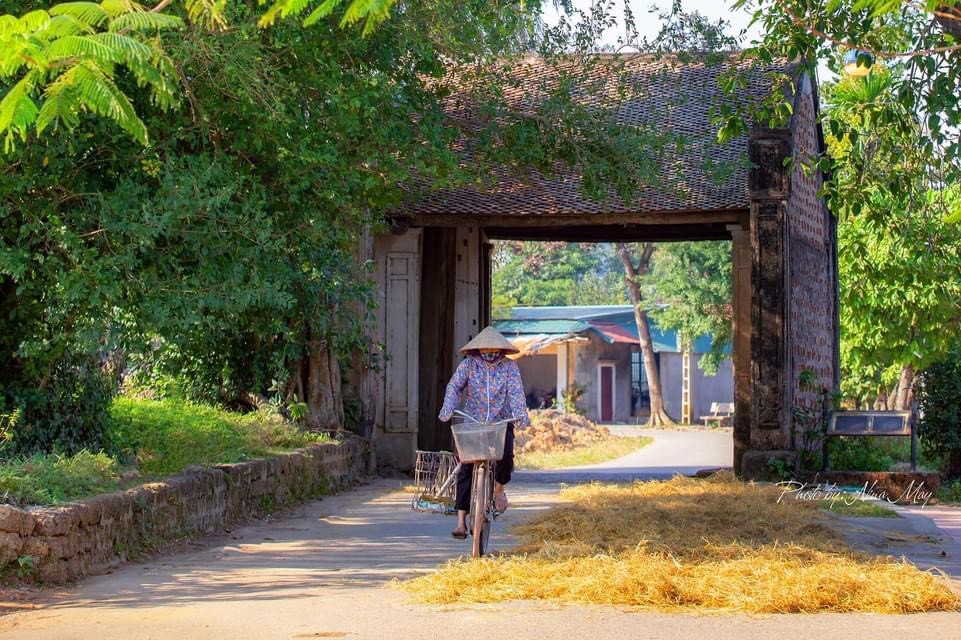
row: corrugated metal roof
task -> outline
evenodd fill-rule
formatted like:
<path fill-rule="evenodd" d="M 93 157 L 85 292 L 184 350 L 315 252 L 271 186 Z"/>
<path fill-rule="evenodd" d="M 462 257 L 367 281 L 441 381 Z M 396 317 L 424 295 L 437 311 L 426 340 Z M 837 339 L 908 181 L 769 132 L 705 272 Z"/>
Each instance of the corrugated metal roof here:
<path fill-rule="evenodd" d="M 587 324 L 578 320 L 568 319 L 519 319 L 495 320 L 492 325 L 507 338 L 514 336 L 540 334 L 554 335 L 578 333 L 589 328 Z"/>
<path fill-rule="evenodd" d="M 608 306 L 569 306 L 513 307 L 510 319 L 495 320 L 493 325 L 508 338 L 519 336 L 557 336 L 593 332 L 608 343 L 638 343 L 638 335 L 632 307 L 628 305 L 612 305 Z M 653 319 L 649 317 L 649 325 L 655 352 L 680 352 L 680 342 L 676 331 L 662 331 Z M 711 350 L 712 336 L 706 335 L 695 340 L 693 347 L 694 353 L 705 353 Z M 724 348 L 725 353 L 731 353 L 731 344 Z"/>
<path fill-rule="evenodd" d="M 595 331 L 606 341 L 610 343 L 618 342 L 639 343 L 637 328 L 632 310 L 626 313 L 604 316 L 603 319 L 590 320 L 589 323 Z M 648 321 L 653 347 L 656 352 L 680 352 L 680 347 L 676 331 L 662 331 L 650 317 Z"/>
<path fill-rule="evenodd" d="M 513 307 L 511 311 L 511 319 L 533 320 L 544 319 L 578 319 L 593 318 L 598 316 L 616 313 L 632 312 L 633 307 L 629 305 L 599 305 L 595 306 L 525 306 Z"/>

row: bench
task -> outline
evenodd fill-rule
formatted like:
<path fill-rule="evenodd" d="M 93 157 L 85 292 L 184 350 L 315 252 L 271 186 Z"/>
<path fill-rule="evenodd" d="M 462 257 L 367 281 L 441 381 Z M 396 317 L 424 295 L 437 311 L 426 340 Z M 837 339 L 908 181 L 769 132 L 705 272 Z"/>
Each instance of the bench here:
<path fill-rule="evenodd" d="M 917 449 L 917 411 L 916 406 L 910 411 L 829 411 L 822 453 L 822 470 L 828 470 L 828 438 L 839 436 L 899 436 L 911 438 L 911 470 L 916 471 Z"/>
<path fill-rule="evenodd" d="M 711 422 L 716 423 L 715 426 L 724 426 L 731 423 L 734 411 L 734 403 L 730 403 L 712 402 L 710 410 L 711 415 L 701 416 L 700 419 L 704 422 L 705 426 L 711 426 Z"/>

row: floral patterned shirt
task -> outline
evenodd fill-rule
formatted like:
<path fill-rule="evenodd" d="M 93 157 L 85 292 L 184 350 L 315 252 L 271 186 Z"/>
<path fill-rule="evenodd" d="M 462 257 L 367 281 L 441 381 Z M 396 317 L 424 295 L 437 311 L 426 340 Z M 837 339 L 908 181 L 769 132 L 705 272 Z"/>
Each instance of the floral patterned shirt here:
<path fill-rule="evenodd" d="M 505 357 L 493 363 L 485 362 L 482 358 L 475 356 L 468 356 L 460 363 L 447 386 L 443 406 L 439 415 L 440 419 L 446 421 L 452 416 L 454 410 L 458 408 L 480 421 L 497 421 L 512 418 L 518 426 L 526 426 L 530 424 L 520 371 L 515 361 Z"/>

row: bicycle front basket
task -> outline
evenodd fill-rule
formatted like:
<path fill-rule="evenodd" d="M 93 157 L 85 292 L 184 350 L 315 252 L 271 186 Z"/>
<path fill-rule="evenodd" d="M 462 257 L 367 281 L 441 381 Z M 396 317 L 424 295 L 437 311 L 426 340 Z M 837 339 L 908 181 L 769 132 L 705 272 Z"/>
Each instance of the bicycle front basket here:
<path fill-rule="evenodd" d="M 507 426 L 506 422 L 485 423 L 481 422 L 465 422 L 460 424 L 455 424 L 451 427 L 458 456 L 462 462 L 470 463 L 486 460 L 499 460 L 503 459 Z"/>

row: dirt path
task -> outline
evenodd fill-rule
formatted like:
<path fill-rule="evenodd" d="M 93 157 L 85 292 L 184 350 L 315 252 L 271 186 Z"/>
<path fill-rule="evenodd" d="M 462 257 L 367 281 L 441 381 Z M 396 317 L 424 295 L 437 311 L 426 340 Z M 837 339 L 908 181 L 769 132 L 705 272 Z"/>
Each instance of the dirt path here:
<path fill-rule="evenodd" d="M 346 493 L 304 505 L 276 519 L 235 530 L 229 535 L 208 539 L 194 550 L 123 567 L 112 574 L 88 579 L 76 586 L 51 595 L 36 609 L 0 617 L 0 634 L 4 639 L 57 640 L 105 640 L 242 638 L 254 639 L 339 637 L 402 640 L 461 638 L 480 632 L 492 640 L 576 637 L 612 638 L 710 638 L 719 640 L 761 637 L 798 638 L 905 637 L 915 639 L 961 640 L 961 614 L 931 614 L 908 616 L 848 615 L 713 616 L 639 613 L 606 607 L 565 606 L 531 602 L 476 606 L 430 607 L 414 604 L 389 584 L 392 579 L 412 577 L 468 550 L 467 542 L 450 539 L 451 518 L 409 511 L 401 480 L 380 479 Z M 505 547 L 512 541 L 503 534 L 507 525 L 557 501 L 557 486 L 518 479 L 511 492 L 512 506 L 494 532 L 494 542 Z"/>

